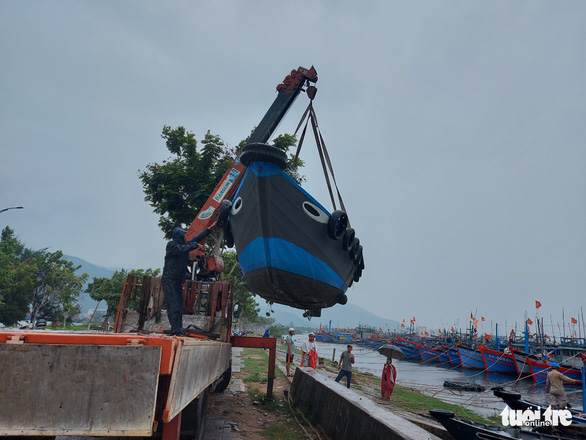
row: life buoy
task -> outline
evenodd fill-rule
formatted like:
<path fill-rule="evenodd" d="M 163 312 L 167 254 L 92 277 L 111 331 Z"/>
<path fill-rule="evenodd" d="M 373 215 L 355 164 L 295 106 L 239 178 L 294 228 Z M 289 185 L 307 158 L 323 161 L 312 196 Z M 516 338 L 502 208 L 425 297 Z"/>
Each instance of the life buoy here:
<path fill-rule="evenodd" d="M 271 145 L 263 143 L 252 143 L 246 145 L 242 150 L 240 160 L 247 168 L 251 162 L 267 162 L 275 164 L 281 169 L 285 169 L 287 165 L 287 154 L 283 151 Z"/>
<path fill-rule="evenodd" d="M 348 222 L 348 218 L 346 212 L 339 210 L 337 210 L 332 213 L 327 225 L 327 231 L 328 235 L 331 239 L 338 240 L 342 238 L 346 230 Z"/>

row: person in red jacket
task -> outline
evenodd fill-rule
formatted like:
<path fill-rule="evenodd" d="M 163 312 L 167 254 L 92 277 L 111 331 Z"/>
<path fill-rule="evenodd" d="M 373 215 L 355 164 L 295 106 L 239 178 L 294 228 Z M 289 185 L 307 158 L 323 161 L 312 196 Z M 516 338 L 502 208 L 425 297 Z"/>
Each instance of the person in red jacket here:
<path fill-rule="evenodd" d="M 392 359 L 387 357 L 387 361 L 383 368 L 382 378 L 381 385 L 381 393 L 383 398 L 390 398 L 394 389 L 397 374 L 395 366 L 392 363 Z"/>

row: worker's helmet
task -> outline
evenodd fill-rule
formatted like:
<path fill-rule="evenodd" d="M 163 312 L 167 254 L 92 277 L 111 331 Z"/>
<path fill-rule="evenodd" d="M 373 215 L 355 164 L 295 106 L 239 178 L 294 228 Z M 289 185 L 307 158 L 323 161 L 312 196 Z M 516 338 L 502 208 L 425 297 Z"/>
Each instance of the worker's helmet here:
<path fill-rule="evenodd" d="M 293 332 L 296 330 L 293 328 L 289 328 L 288 332 L 289 330 L 289 332 Z"/>

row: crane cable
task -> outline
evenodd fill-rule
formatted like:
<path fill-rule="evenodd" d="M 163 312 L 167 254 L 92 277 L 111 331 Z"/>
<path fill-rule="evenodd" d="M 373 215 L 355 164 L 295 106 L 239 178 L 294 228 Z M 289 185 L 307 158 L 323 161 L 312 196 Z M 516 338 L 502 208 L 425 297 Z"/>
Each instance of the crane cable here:
<path fill-rule="evenodd" d="M 306 133 L 309 122 L 311 120 L 312 127 L 326 182 L 334 210 L 337 209 L 331 182 L 332 181 L 335 187 L 341 209 L 346 212 L 345 206 L 343 202 L 342 197 L 337 184 L 331 161 L 318 125 L 316 114 L 311 101 L 303 114 L 303 115 L 295 131 L 294 136 L 296 136 L 304 121 L 305 122 L 298 145 L 294 163 L 297 162 Z M 331 181 L 330 180 L 330 173 L 331 175 Z"/>

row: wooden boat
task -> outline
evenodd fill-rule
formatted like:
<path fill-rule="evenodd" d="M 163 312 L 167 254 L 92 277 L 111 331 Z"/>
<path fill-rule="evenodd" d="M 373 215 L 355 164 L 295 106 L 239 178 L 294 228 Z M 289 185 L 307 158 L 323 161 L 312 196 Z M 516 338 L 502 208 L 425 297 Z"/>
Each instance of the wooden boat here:
<path fill-rule="evenodd" d="M 480 392 L 485 391 L 485 387 L 482 386 L 477 384 L 471 383 L 451 381 L 445 381 L 442 385 L 446 388 L 451 388 L 460 390 L 465 391 L 475 391 Z"/>
<path fill-rule="evenodd" d="M 545 384 L 547 379 L 547 375 L 552 369 L 550 365 L 545 361 L 541 361 L 533 358 L 529 356 L 526 357 L 526 362 L 530 368 L 532 377 L 535 383 L 541 383 Z M 559 370 L 561 373 L 575 380 L 581 380 L 581 371 L 576 369 L 564 367 L 565 366 L 560 365 Z"/>
<path fill-rule="evenodd" d="M 453 347 L 448 347 L 446 351 L 449 357 L 450 361 L 453 366 L 461 366 L 461 362 L 460 357 L 458 351 L 456 347 L 452 346 Z"/>
<path fill-rule="evenodd" d="M 442 346 L 441 346 L 437 348 L 436 348 L 439 358 L 439 362 L 444 365 L 451 364 L 451 360 L 446 347 Z"/>
<path fill-rule="evenodd" d="M 408 359 L 417 360 L 422 360 L 421 355 L 417 347 L 416 343 L 400 337 L 397 337 L 395 344 L 400 347 L 407 357 Z"/>
<path fill-rule="evenodd" d="M 483 346 L 479 346 L 479 350 L 482 356 L 485 366 L 489 373 L 513 374 L 517 374 L 517 372 L 513 355 L 502 352 Z"/>
<path fill-rule="evenodd" d="M 515 427 L 504 427 L 492 425 L 479 424 L 456 417 L 453 412 L 446 410 L 433 409 L 429 411 L 431 416 L 441 423 L 452 436 L 457 440 L 471 440 L 475 439 L 496 440 L 508 440 L 512 439 L 535 440 L 569 440 L 575 437 L 565 437 L 552 434 L 541 433 Z"/>
<path fill-rule="evenodd" d="M 240 266 L 249 289 L 268 301 L 306 310 L 306 316 L 320 316 L 322 308 L 348 302 L 345 293 L 350 285 L 359 279 L 364 267 L 362 248 L 352 229 L 347 227 L 348 218 L 342 210 L 331 213 L 283 171 L 287 157 L 285 153 L 270 145 L 256 143 L 245 146 L 239 160 L 248 168 L 233 200 L 227 227 L 233 238 Z"/>
<path fill-rule="evenodd" d="M 530 375 L 531 371 L 529 366 L 526 361 L 528 354 L 516 349 L 511 347 L 510 349 L 513 355 L 513 360 L 515 365 L 516 371 L 519 376 L 523 376 Z"/>
<path fill-rule="evenodd" d="M 455 344 L 458 351 L 462 367 L 466 368 L 485 370 L 485 366 L 484 361 L 480 352 L 462 344 Z"/>
<path fill-rule="evenodd" d="M 492 389 L 495 396 L 501 398 L 508 407 L 515 410 L 534 410 L 538 409 L 542 412 L 544 412 L 551 406 L 548 404 L 536 403 L 528 401 L 522 398 L 521 394 L 506 390 L 500 387 L 497 387 Z M 557 428 L 560 432 L 564 432 L 568 434 L 586 434 L 586 419 L 582 413 L 573 409 L 569 409 L 572 416 L 572 421 L 569 427 L 559 426 Z"/>
<path fill-rule="evenodd" d="M 435 348 L 427 347 L 423 345 L 416 343 L 417 348 L 419 351 L 423 362 L 439 362 L 439 355 L 436 349 Z"/>

